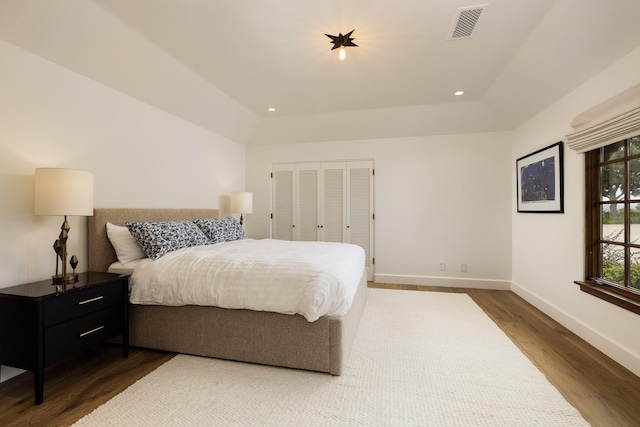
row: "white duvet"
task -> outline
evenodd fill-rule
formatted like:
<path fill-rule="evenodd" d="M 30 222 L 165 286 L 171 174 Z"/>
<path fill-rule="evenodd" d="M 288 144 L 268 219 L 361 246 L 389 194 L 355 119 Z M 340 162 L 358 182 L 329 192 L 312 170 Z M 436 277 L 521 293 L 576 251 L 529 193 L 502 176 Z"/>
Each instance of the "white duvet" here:
<path fill-rule="evenodd" d="M 302 314 L 310 323 L 322 316 L 340 316 L 346 314 L 351 305 L 364 270 L 364 249 L 353 244 L 319 242 L 297 242 L 267 239 L 244 239 L 236 241 L 186 248 L 169 253 L 156 260 L 146 260 L 136 266 L 131 277 L 131 288 L 130 301 L 135 304 L 180 306 L 185 305 L 215 306 L 225 308 L 276 312 L 286 314 Z"/>

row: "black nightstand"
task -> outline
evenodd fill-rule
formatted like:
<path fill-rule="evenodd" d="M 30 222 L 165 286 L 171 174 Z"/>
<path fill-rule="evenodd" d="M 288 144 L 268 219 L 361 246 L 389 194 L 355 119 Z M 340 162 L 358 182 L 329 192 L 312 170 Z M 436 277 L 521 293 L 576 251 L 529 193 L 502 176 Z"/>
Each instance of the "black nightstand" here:
<path fill-rule="evenodd" d="M 128 275 L 93 272 L 79 274 L 79 281 L 72 285 L 66 285 L 63 289 L 51 284 L 51 279 L 0 289 L 0 314 L 2 321 L 0 328 L 0 363 L 6 365 L 34 372 L 35 396 L 35 403 L 39 404 L 43 402 L 44 368 L 108 339 L 122 335 L 123 357 L 128 357 Z"/>

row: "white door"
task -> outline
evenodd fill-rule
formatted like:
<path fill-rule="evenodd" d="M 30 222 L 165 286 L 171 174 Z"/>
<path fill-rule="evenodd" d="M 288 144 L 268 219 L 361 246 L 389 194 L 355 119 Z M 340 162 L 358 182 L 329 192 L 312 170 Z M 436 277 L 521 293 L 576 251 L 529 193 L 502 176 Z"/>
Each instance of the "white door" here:
<path fill-rule="evenodd" d="M 318 241 L 320 237 L 319 202 L 320 172 L 320 164 L 312 163 L 296 165 L 296 183 L 297 185 L 295 194 L 296 198 L 296 220 L 294 234 L 294 239 L 302 241 Z"/>
<path fill-rule="evenodd" d="M 294 207 L 294 197 L 295 183 L 294 179 L 295 165 L 289 164 L 285 165 L 273 165 L 272 170 L 272 236 L 274 239 L 287 240 L 294 240 L 294 220 L 295 216 Z"/>
<path fill-rule="evenodd" d="M 347 204 L 347 195 L 346 162 L 337 162 L 335 163 L 324 163 L 321 168 L 320 205 L 320 240 L 331 242 L 347 242 L 346 222 L 347 214 L 346 208 Z"/>
<path fill-rule="evenodd" d="M 350 161 L 346 162 L 300 163 L 272 165 L 272 238 L 287 240 L 346 242 L 361 246 L 365 252 L 365 266 L 367 270 L 367 280 L 373 280 L 374 268 L 374 238 L 373 229 L 374 213 L 373 209 L 374 179 L 373 161 Z"/>
<path fill-rule="evenodd" d="M 347 207 L 347 242 L 361 246 L 365 251 L 365 266 L 367 269 L 367 280 L 372 281 L 374 272 L 373 243 L 373 223 L 374 219 L 373 202 L 373 181 L 374 173 L 372 161 L 363 161 L 359 162 L 347 162 L 347 188 L 348 194 L 347 198 L 348 202 Z"/>

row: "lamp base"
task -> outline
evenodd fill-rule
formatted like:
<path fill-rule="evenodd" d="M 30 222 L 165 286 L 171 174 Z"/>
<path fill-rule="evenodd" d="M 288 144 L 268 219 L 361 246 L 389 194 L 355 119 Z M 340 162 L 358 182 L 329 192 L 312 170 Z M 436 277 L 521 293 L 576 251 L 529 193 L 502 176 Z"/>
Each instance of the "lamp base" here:
<path fill-rule="evenodd" d="M 76 273 L 70 273 L 64 275 L 60 274 L 52 276 L 52 285 L 61 285 L 72 284 L 78 281 L 78 274 Z"/>

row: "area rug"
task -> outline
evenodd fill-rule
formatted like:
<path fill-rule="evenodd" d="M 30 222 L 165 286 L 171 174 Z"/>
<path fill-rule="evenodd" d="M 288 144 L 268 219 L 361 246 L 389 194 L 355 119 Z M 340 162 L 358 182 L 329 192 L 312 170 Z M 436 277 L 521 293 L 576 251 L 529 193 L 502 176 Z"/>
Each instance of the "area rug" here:
<path fill-rule="evenodd" d="M 546 378 L 467 294 L 368 289 L 368 299 L 350 358 L 342 376 L 336 377 L 325 374 L 183 355 L 178 355 L 76 423 L 76 426 L 395 426 L 585 426 L 589 425 Z"/>

